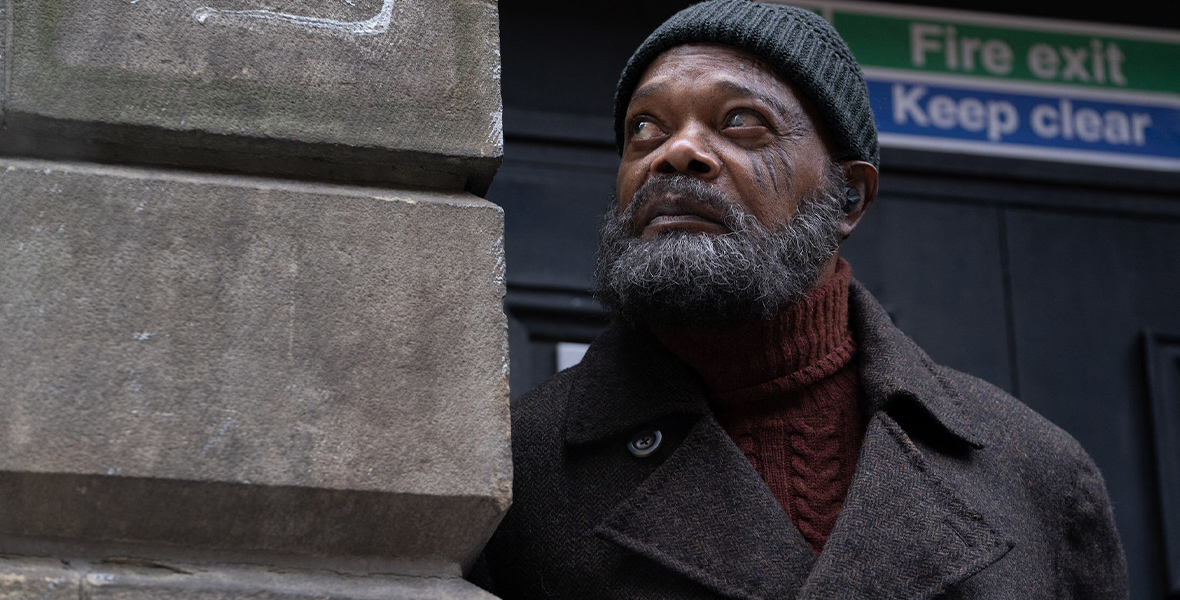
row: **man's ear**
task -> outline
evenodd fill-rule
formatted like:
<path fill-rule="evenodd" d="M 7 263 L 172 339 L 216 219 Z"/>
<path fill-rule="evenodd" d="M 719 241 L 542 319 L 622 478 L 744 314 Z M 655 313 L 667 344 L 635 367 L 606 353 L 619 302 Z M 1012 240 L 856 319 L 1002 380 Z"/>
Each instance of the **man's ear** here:
<path fill-rule="evenodd" d="M 846 161 L 841 164 L 845 180 L 845 196 L 853 200 L 858 196 L 860 201 L 850 201 L 845 204 L 846 213 L 840 226 L 841 239 L 847 238 L 852 232 L 866 211 L 876 198 L 878 189 L 878 171 L 872 164 L 864 161 Z"/>

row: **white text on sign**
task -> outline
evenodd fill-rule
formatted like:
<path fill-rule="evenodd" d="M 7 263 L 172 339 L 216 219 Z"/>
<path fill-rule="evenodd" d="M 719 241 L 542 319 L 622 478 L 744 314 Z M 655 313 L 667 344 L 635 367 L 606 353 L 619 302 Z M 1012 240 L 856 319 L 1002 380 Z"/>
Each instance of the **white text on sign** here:
<path fill-rule="evenodd" d="M 891 86 L 892 117 L 895 124 L 951 130 L 958 129 L 973 133 L 985 132 L 988 141 L 999 142 L 1018 131 L 1022 121 L 1019 110 L 1012 102 L 1005 100 L 986 100 L 970 96 L 955 99 L 945 94 L 928 95 L 929 91 L 926 86 L 895 83 Z M 1088 107 L 1076 109 L 1070 99 L 1062 98 L 1054 102 L 1041 102 L 1032 107 L 1026 121 L 1037 138 L 1048 140 L 1056 139 L 1116 145 L 1144 146 L 1147 142 L 1147 133 L 1152 124 L 1151 114 L 1110 109 L 1102 112 Z"/>
<path fill-rule="evenodd" d="M 910 59 L 913 67 L 926 68 L 929 55 L 941 55 L 947 70 L 968 73 L 982 71 L 995 76 L 1007 76 L 1013 71 L 1015 57 L 1011 46 L 1002 40 L 959 36 L 955 27 L 916 22 L 910 24 Z M 1117 44 L 1092 38 L 1088 46 L 1074 47 L 1038 43 L 1029 47 L 1025 60 L 1032 75 L 1039 79 L 1050 81 L 1107 84 L 1126 86 L 1127 80 L 1122 69 L 1125 57 Z"/>

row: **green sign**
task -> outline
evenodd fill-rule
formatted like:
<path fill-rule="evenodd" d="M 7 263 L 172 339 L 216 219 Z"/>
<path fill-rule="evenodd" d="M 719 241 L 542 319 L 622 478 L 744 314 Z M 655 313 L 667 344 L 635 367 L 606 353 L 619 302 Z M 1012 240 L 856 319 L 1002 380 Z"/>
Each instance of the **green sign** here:
<path fill-rule="evenodd" d="M 978 77 L 1042 84 L 1055 84 L 1105 90 L 1173 94 L 1180 94 L 1180 33 L 1166 31 L 934 9 L 854 2 L 807 0 L 799 2 L 784 2 L 816 10 L 832 23 L 848 43 L 862 67 Z"/>
<path fill-rule="evenodd" d="M 846 40 L 863 69 L 881 146 L 1120 166 L 1132 168 L 1180 171 L 1180 32 L 838 0 L 762 0 L 795 4 L 815 11 L 829 20 Z"/>

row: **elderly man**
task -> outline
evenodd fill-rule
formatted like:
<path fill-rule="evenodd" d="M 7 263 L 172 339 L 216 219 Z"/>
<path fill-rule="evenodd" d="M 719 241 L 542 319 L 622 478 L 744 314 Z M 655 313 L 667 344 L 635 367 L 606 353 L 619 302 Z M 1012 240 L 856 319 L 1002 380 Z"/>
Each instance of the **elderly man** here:
<path fill-rule="evenodd" d="M 581 364 L 556 375 L 513 406 L 514 504 L 472 573 L 472 579 L 505 598 L 1119 598 L 1127 596 L 1124 560 L 1102 478 L 1091 460 L 1073 439 L 1007 394 L 971 376 L 937 365 L 897 328 L 836 252 L 877 196 L 878 143 L 862 74 L 845 43 L 827 22 L 807 10 L 740 0 L 717 0 L 688 7 L 660 27 L 637 50 L 622 73 L 616 96 L 616 128 L 622 156 L 617 179 L 617 203 L 604 218 L 598 265 L 598 297 L 613 314 L 612 326 L 592 345 Z"/>

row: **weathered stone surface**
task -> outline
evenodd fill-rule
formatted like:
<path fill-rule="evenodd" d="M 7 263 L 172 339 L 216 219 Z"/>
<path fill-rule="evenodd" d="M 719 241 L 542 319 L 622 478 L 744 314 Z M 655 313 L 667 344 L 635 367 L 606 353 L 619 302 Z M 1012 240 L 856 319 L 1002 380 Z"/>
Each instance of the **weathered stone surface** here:
<path fill-rule="evenodd" d="M 0 150 L 94 158 L 176 163 L 190 166 L 267 171 L 281 170 L 293 157 L 301 161 L 282 175 L 368 179 L 440 186 L 487 187 L 502 154 L 497 8 L 488 0 L 361 0 L 328 3 L 317 0 L 181 0 L 129 2 L 102 0 L 24 0 L 10 5 L 11 32 L 6 105 L 8 130 Z M 215 152 L 236 144 L 238 153 L 254 160 L 226 160 Z M 341 151 L 352 155 L 348 162 L 334 162 Z M 64 139 L 64 150 L 54 145 L 54 138 Z M 135 151 L 146 144 L 152 152 Z M 223 136 L 251 141 L 226 141 Z"/>
<path fill-rule="evenodd" d="M 81 582 L 81 574 L 56 558 L 28 557 L 0 557 L 0 598 L 7 600 L 78 600 Z"/>
<path fill-rule="evenodd" d="M 145 540 L 180 545 L 321 554 L 406 556 L 457 564 L 470 560 L 509 504 L 510 482 L 501 210 L 471 195 L 386 190 L 24 161 L 0 162 L 0 382 L 0 534 L 67 539 Z"/>
<path fill-rule="evenodd" d="M 343 577 L 320 573 L 303 573 L 282 569 L 252 569 L 228 567 L 204 568 L 185 565 L 161 567 L 126 567 L 99 565 L 82 579 L 83 600 L 209 600 L 238 599 L 295 600 L 306 599 L 375 600 L 482 600 L 496 598 L 460 578 L 419 577 Z"/>
<path fill-rule="evenodd" d="M 7 28 L 2 26 L 7 23 L 8 7 L 6 3 L 0 5 L 0 48 L 6 49 L 0 52 L 0 113 L 3 112 L 5 105 L 5 88 L 6 78 L 7 38 Z"/>
<path fill-rule="evenodd" d="M 322 599 L 357 600 L 479 600 L 495 598 L 465 581 L 454 577 L 346 576 L 328 572 L 286 568 L 215 564 L 199 564 L 126 558 L 92 561 L 77 559 L 65 560 L 42 558 L 0 558 L 0 598 L 16 600 L 237 600 L 254 599 L 279 600 Z"/>

